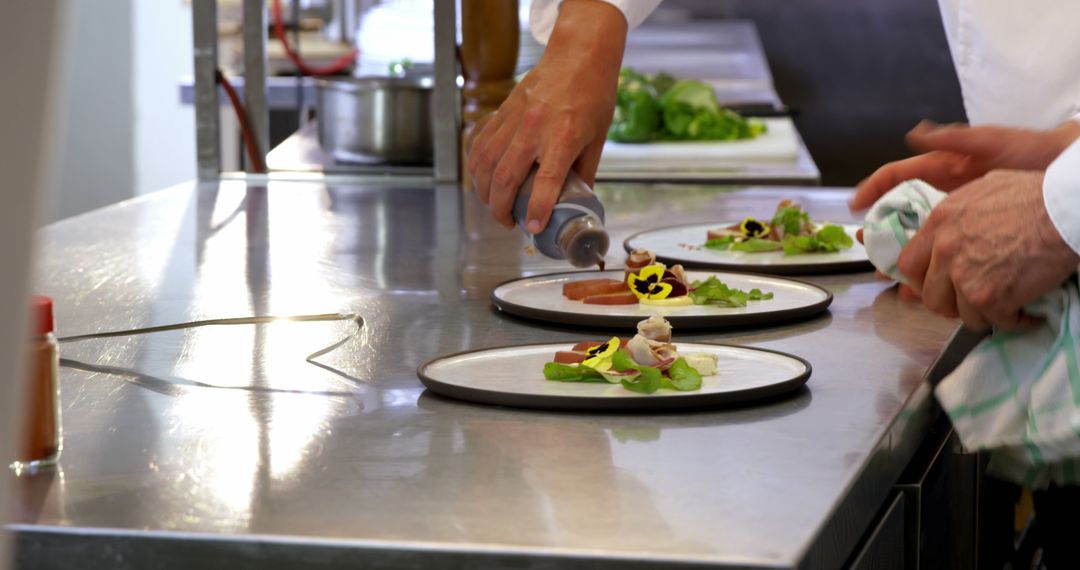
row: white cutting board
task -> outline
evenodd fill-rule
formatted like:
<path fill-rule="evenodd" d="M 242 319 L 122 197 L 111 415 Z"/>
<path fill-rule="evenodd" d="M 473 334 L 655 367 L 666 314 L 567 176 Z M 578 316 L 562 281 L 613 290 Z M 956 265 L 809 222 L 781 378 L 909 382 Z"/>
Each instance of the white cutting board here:
<path fill-rule="evenodd" d="M 797 160 L 799 149 L 799 138 L 792 120 L 786 117 L 760 119 L 767 125 L 767 132 L 755 139 L 735 141 L 694 142 L 659 142 L 638 144 L 606 142 L 599 166 L 600 173 L 655 171 L 710 171 L 743 167 L 749 163 L 794 164 Z"/>

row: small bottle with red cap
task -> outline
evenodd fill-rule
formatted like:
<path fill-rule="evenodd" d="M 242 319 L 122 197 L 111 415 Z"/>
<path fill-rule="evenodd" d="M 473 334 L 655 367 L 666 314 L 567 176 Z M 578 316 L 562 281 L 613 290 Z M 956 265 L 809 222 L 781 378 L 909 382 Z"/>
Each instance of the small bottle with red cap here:
<path fill-rule="evenodd" d="M 35 296 L 32 301 L 30 356 L 27 363 L 26 407 L 23 416 L 25 421 L 21 435 L 20 445 L 16 447 L 17 455 L 12 467 L 17 473 L 32 473 L 56 463 L 61 447 L 58 371 L 59 367 L 59 349 L 54 333 L 53 300 L 49 297 Z"/>

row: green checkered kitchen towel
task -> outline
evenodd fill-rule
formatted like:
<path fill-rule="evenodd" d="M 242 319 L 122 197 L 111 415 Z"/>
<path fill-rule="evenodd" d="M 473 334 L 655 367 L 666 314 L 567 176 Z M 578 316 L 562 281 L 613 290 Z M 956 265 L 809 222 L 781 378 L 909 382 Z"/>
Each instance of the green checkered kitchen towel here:
<path fill-rule="evenodd" d="M 1031 488 L 1043 488 L 1052 483 L 1060 485 L 1080 485 L 1080 367 L 1078 363 L 1080 324 L 1080 295 L 1076 280 L 1072 279 L 1024 308 L 1026 313 L 1044 319 L 1041 325 L 1027 331 L 997 331 L 979 344 L 952 373 L 942 380 L 935 389 L 937 399 L 950 418 L 966 450 L 989 450 L 992 473 Z M 864 240 L 870 260 L 881 271 L 894 279 L 903 280 L 896 267 L 897 256 L 945 195 L 919 179 L 902 183 L 881 198 L 868 213 L 864 225 Z"/>

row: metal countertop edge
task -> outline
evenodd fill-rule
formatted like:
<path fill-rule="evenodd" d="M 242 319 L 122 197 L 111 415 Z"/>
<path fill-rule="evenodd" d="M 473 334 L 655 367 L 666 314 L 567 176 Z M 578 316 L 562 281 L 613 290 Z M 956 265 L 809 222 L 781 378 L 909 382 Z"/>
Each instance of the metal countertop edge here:
<path fill-rule="evenodd" d="M 364 567 L 392 561 L 400 567 L 422 568 L 437 560 L 442 568 L 473 568 L 467 564 L 530 561 L 558 564 L 557 568 L 588 569 L 613 567 L 635 569 L 656 569 L 677 567 L 770 570 L 786 570 L 793 567 L 758 560 L 667 555 L 653 555 L 629 552 L 613 557 L 610 551 L 548 547 L 512 548 L 479 543 L 471 544 L 313 537 L 251 533 L 245 534 L 223 534 L 177 531 L 74 527 L 17 523 L 5 526 L 15 537 L 17 567 L 29 563 L 34 567 L 67 567 L 67 563 L 79 560 L 81 570 L 94 570 L 98 568 L 133 567 L 144 557 L 151 557 L 159 568 L 188 568 L 184 565 L 193 559 L 204 561 L 213 553 L 214 563 L 203 568 L 231 567 L 238 562 L 264 562 L 263 569 L 296 568 L 307 561 L 314 568 L 357 568 L 357 556 L 363 556 Z M 85 538 L 113 540 L 115 544 L 133 540 L 135 548 L 143 547 L 145 552 L 131 551 L 132 544 L 115 551 L 100 541 Z M 339 560 L 327 560 L 327 556 L 351 555 Z M 191 545 L 201 542 L 202 548 L 192 550 Z M 109 554 L 123 558 L 108 560 Z M 80 547 L 89 548 L 91 552 L 82 552 Z M 253 547 L 263 552 L 251 553 Z"/>
<path fill-rule="evenodd" d="M 795 567 L 800 569 L 841 567 L 849 560 L 862 537 L 861 532 L 871 525 L 938 418 L 943 413 L 933 397 L 933 386 L 952 371 L 986 335 L 969 331 L 959 325 L 923 376 L 919 386 L 908 399 L 854 478 L 810 544 L 805 546 Z"/>

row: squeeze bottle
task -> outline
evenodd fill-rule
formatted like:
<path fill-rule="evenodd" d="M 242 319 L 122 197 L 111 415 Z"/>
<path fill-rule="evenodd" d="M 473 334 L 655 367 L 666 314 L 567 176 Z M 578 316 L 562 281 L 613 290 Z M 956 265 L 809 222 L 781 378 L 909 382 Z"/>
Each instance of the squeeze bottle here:
<path fill-rule="evenodd" d="M 604 270 L 604 258 L 609 246 L 609 238 L 604 226 L 604 207 L 592 190 L 574 171 L 570 170 L 547 226 L 539 233 L 531 236 L 533 245 L 541 254 L 554 259 L 567 259 L 574 267 L 589 267 L 597 265 Z M 514 222 L 528 235 L 526 215 L 535 177 L 538 167 L 534 166 L 518 192 L 513 209 Z"/>

